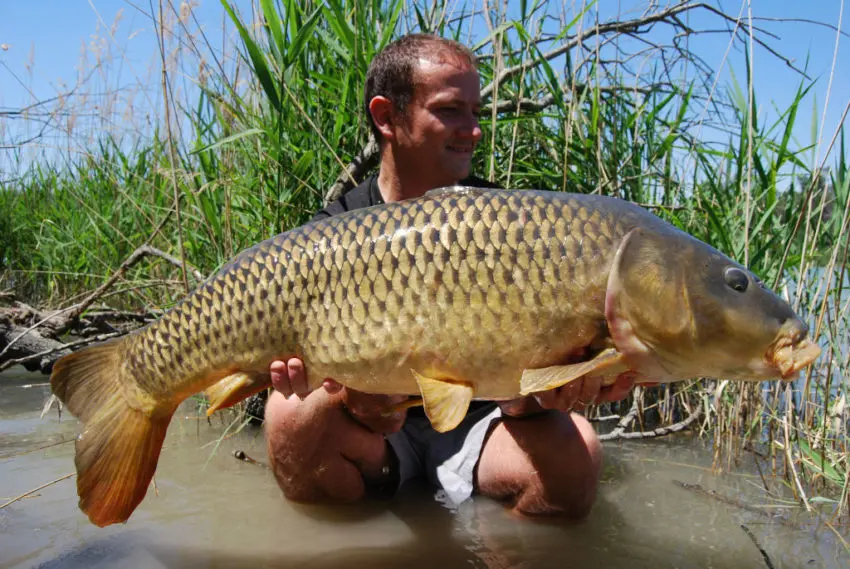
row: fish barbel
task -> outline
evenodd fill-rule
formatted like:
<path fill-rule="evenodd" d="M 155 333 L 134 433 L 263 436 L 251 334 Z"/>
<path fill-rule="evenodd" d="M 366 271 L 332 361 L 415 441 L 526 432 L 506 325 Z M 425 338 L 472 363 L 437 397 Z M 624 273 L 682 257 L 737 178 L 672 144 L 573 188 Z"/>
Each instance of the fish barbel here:
<path fill-rule="evenodd" d="M 634 204 L 608 197 L 540 191 L 495 190 L 455 187 L 431 191 L 420 198 L 360 209 L 295 228 L 244 251 L 154 323 L 130 335 L 66 355 L 55 364 L 51 378 L 53 392 L 84 425 L 76 444 L 77 485 L 81 508 L 97 526 L 125 521 L 142 500 L 155 470 L 169 421 L 182 400 L 208 388 L 214 408 L 224 407 L 269 385 L 268 370 L 271 360 L 298 357 L 304 361 L 312 390 L 328 376 L 351 388 L 368 393 L 419 395 L 433 427 L 441 432 L 452 429 L 462 420 L 472 399 L 503 400 L 556 387 L 590 374 L 608 383 L 625 370 L 637 372 L 642 381 L 675 381 L 698 376 L 746 380 L 791 379 L 821 352 L 807 337 L 807 327 L 788 305 L 739 264 Z M 582 349 L 591 355 L 577 364 L 569 358 Z"/>

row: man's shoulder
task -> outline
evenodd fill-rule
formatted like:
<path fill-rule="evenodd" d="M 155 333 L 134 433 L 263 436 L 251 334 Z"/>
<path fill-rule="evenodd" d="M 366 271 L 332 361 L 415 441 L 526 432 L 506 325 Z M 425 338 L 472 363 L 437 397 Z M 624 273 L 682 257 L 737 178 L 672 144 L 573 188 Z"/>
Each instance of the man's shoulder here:
<path fill-rule="evenodd" d="M 503 189 L 502 186 L 494 182 L 490 182 L 489 180 L 475 176 L 469 176 L 459 182 L 459 185 L 464 186 L 468 186 L 481 188 L 498 189 Z"/>
<path fill-rule="evenodd" d="M 338 199 L 315 213 L 312 219 L 316 220 L 341 214 L 342 213 L 383 203 L 380 193 L 375 190 L 376 174 L 368 177 L 358 185 L 344 194 Z"/>
<path fill-rule="evenodd" d="M 312 220 L 316 220 L 337 215 L 349 211 L 381 204 L 384 202 L 377 187 L 377 175 L 372 174 L 357 186 L 343 195 L 338 199 L 314 214 Z M 476 176 L 469 176 L 458 182 L 459 185 L 493 189 L 502 189 L 500 185 Z"/>

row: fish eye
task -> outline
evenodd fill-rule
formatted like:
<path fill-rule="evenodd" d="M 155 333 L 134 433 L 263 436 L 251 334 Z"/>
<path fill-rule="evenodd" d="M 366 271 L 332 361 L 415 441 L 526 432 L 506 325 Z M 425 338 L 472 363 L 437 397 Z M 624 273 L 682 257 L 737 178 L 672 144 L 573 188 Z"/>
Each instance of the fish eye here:
<path fill-rule="evenodd" d="M 737 267 L 728 267 L 724 273 L 724 277 L 727 285 L 734 290 L 740 292 L 744 292 L 747 290 L 749 282 L 749 278 L 746 272 Z"/>

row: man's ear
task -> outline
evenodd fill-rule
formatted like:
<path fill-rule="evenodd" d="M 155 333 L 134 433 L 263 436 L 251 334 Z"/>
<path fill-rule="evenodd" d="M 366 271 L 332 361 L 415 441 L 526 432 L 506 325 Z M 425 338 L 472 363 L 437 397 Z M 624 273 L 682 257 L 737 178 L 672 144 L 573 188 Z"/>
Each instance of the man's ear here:
<path fill-rule="evenodd" d="M 369 109 L 374 123 L 384 139 L 390 140 L 394 138 L 394 108 L 392 102 L 384 96 L 374 96 L 369 103 Z"/>

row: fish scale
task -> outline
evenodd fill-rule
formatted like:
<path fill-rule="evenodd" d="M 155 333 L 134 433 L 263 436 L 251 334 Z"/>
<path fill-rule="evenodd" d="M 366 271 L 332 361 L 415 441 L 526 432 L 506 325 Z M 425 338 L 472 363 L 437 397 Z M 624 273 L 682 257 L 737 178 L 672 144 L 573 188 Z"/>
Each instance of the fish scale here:
<path fill-rule="evenodd" d="M 790 375 L 813 360 L 820 350 L 806 339 L 806 327 L 785 302 L 758 285 L 757 279 L 725 256 L 633 204 L 607 197 L 538 191 L 500 191 L 449 187 L 415 199 L 357 210 L 298 227 L 244 251 L 153 324 L 116 341 L 82 350 L 58 360 L 50 381 L 55 393 L 87 426 L 76 447 L 80 507 L 100 526 L 125 520 L 142 499 L 154 471 L 167 424 L 180 402 L 193 393 L 207 389 L 212 410 L 228 406 L 270 384 L 268 369 L 273 359 L 302 358 L 311 390 L 329 376 L 347 387 L 370 393 L 419 395 L 434 428 L 443 432 L 457 426 L 472 399 L 507 399 L 556 387 L 589 375 L 607 384 L 626 370 L 647 381 L 674 381 L 696 376 L 752 375 L 755 379 Z M 745 297 L 731 288 L 729 278 L 753 283 Z"/>

